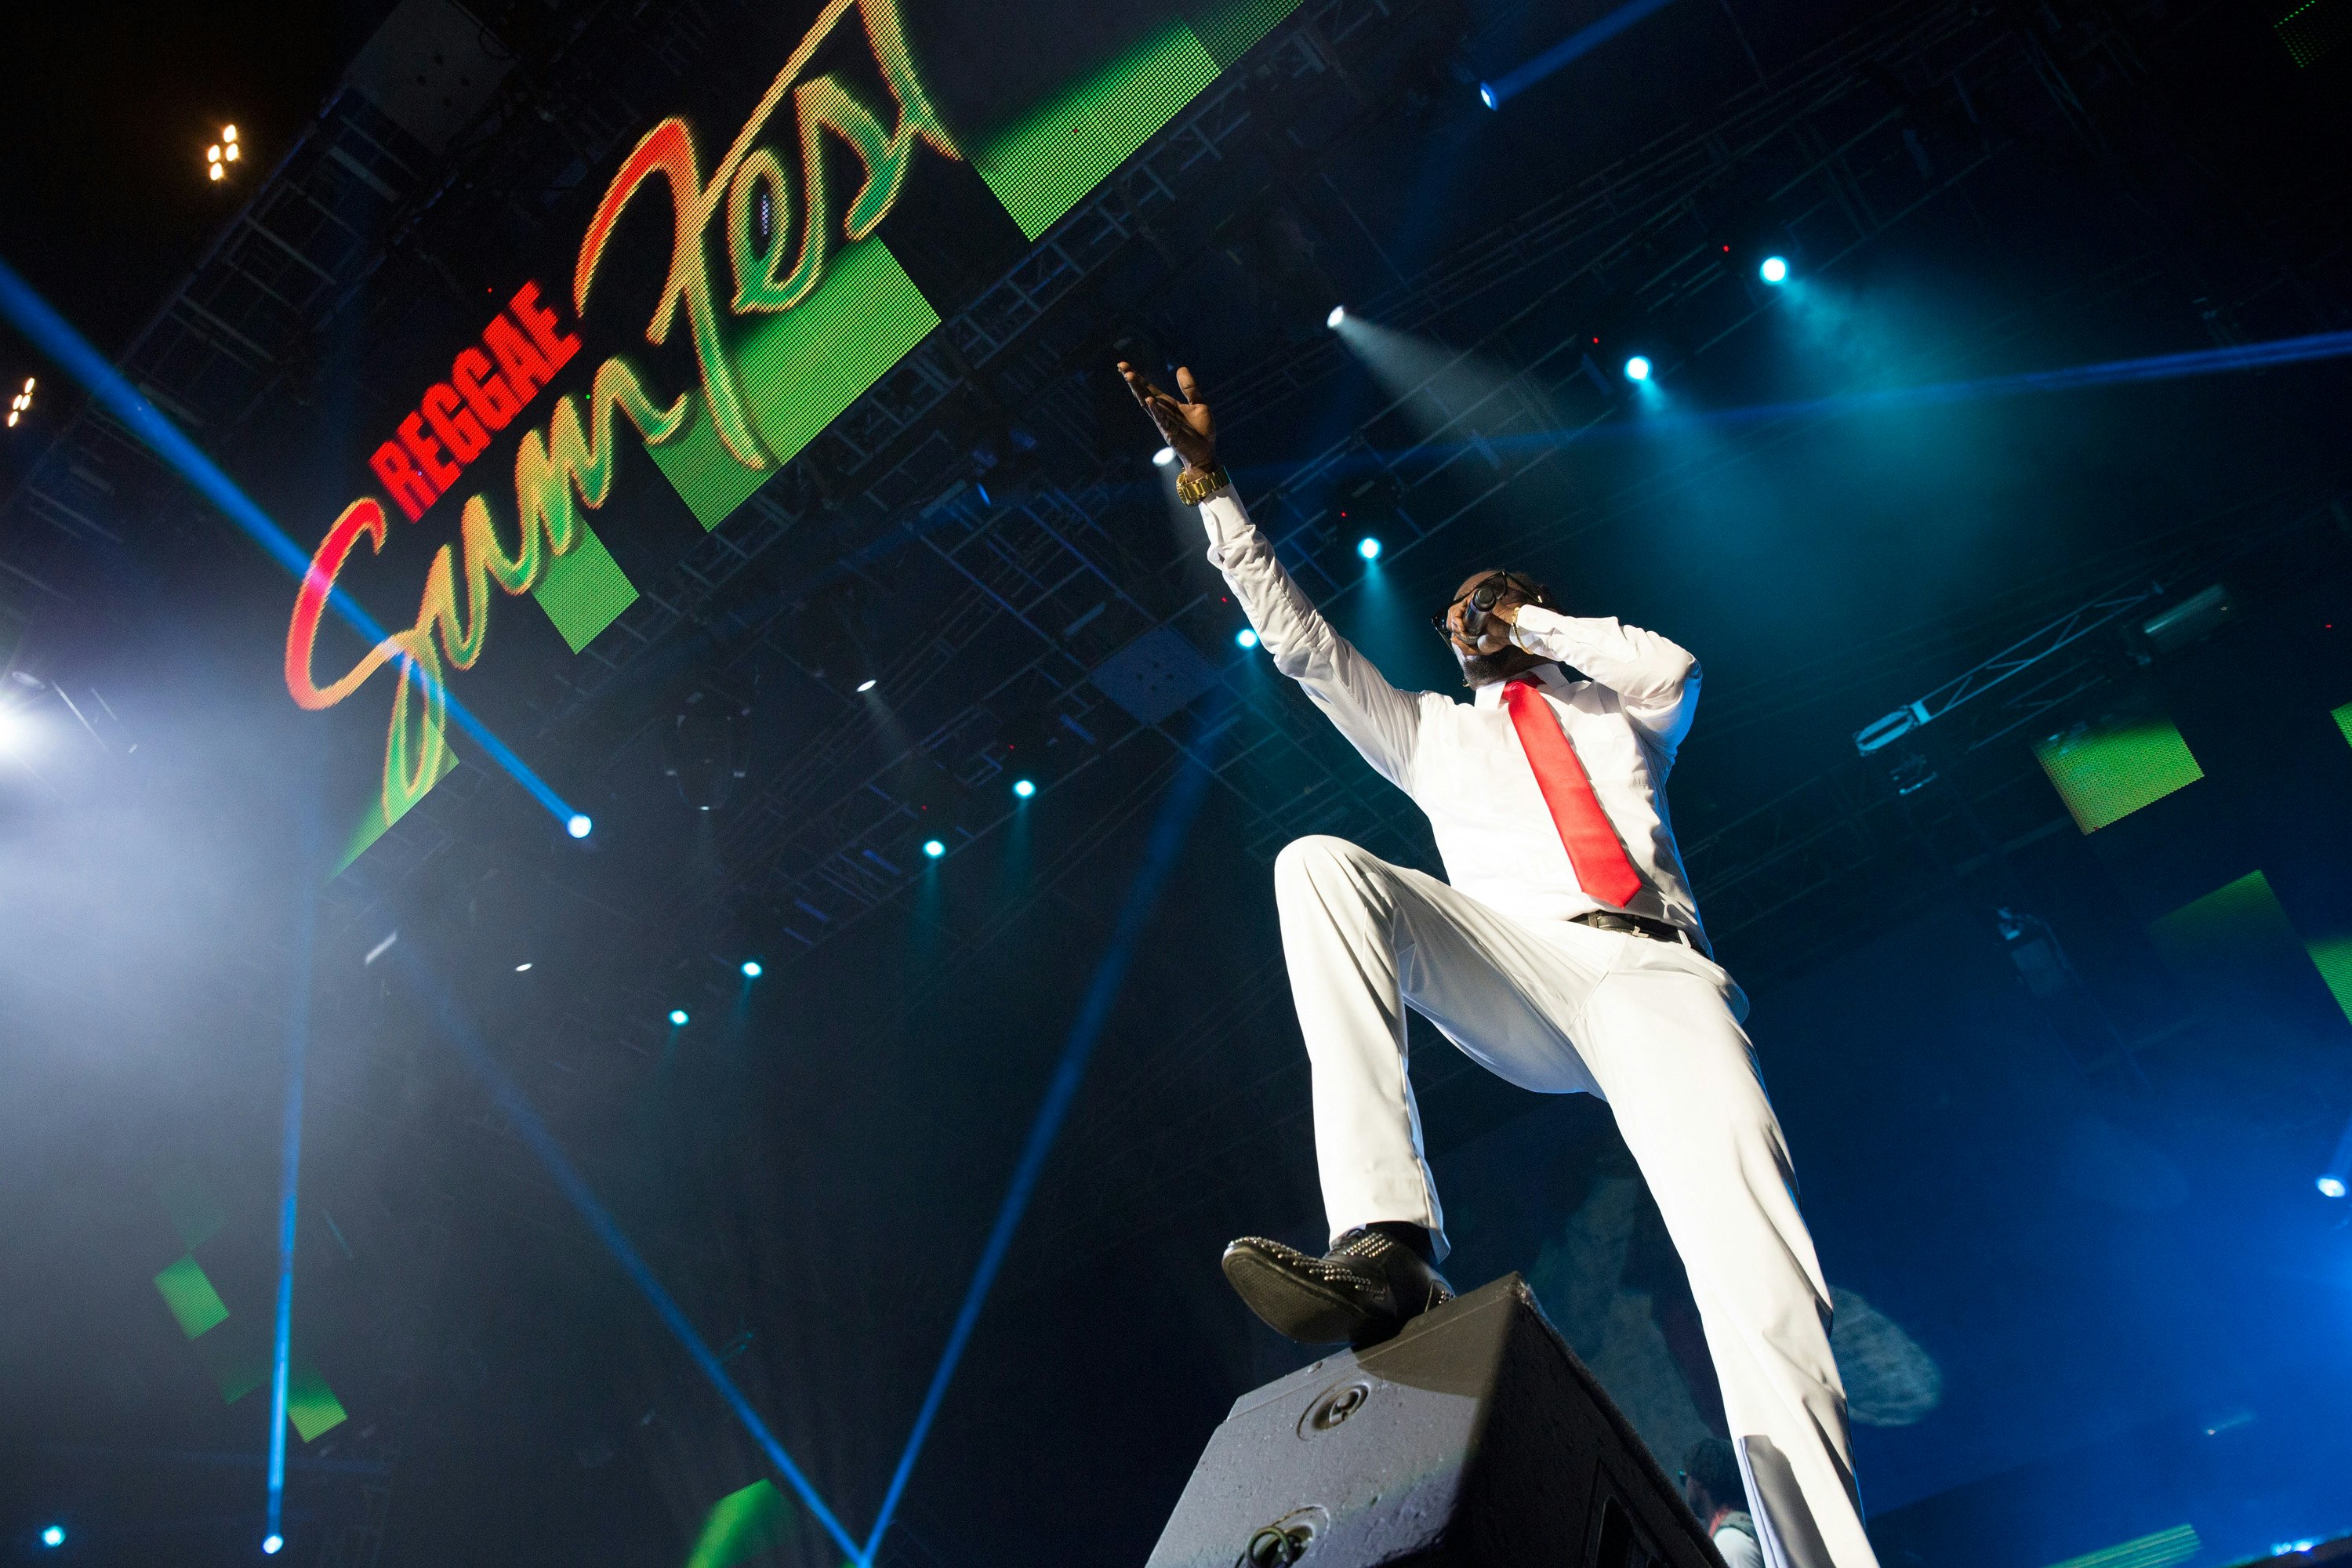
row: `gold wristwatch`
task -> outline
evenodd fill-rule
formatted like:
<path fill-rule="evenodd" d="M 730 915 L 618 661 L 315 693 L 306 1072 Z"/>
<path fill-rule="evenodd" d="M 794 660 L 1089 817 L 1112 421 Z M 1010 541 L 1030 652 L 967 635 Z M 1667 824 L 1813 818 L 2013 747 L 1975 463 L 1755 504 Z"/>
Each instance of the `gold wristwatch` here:
<path fill-rule="evenodd" d="M 1180 474 L 1177 483 L 1177 491 L 1180 501 L 1187 506 L 1197 506 L 1216 491 L 1229 485 L 1231 479 L 1220 464 L 1195 477 Z"/>

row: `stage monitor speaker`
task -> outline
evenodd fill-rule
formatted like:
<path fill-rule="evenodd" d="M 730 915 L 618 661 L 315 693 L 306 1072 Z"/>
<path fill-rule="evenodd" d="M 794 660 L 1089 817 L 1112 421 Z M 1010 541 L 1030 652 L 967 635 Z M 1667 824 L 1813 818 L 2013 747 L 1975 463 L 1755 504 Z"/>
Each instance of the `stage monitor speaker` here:
<path fill-rule="evenodd" d="M 1150 1558 L 1149 1568 L 1722 1568 L 1721 1559 L 1637 1435 L 1545 1318 L 1523 1280 L 1514 1273 L 1415 1321 L 1394 1339 L 1362 1352 L 1339 1353 L 1243 1396 L 1212 1437 Z"/>

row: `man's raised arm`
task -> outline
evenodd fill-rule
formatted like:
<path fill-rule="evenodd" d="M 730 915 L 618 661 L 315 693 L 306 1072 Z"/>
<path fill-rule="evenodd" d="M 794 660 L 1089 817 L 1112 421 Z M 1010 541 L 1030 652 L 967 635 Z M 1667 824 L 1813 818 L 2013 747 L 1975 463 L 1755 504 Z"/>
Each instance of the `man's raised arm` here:
<path fill-rule="evenodd" d="M 1280 564 L 1269 542 L 1255 524 L 1216 461 L 1213 422 L 1188 368 L 1176 372 L 1180 397 L 1160 391 L 1124 361 L 1119 373 L 1184 464 L 1179 493 L 1198 503 L 1208 536 L 1208 558 L 1224 578 L 1279 671 L 1297 682 L 1374 768 L 1399 786 L 1411 789 L 1411 767 L 1419 726 L 1419 698 L 1393 688 L 1369 660 L 1333 629 Z"/>

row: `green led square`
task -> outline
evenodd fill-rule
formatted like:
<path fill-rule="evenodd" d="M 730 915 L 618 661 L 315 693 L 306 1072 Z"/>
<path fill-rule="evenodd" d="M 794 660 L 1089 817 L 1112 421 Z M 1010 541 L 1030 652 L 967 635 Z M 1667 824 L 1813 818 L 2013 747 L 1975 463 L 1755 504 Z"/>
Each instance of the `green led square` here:
<path fill-rule="evenodd" d="M 2184 1524 L 2053 1564 L 2051 1568 L 2170 1568 L 2197 1557 L 2204 1546 L 2194 1526 Z"/>
<path fill-rule="evenodd" d="M 341 856 L 336 863 L 332 875 L 339 875 L 370 847 L 391 826 L 384 814 L 381 787 L 372 790 L 368 805 L 360 822 L 356 825 Z M 427 790 L 447 776 L 458 764 L 454 751 L 447 743 L 445 733 L 443 742 L 437 749 L 440 759 L 439 769 Z"/>
<path fill-rule="evenodd" d="M 2084 834 L 2106 826 L 2203 777 L 2201 770 L 2176 727 L 2167 720 L 2154 719 L 2132 724 L 2055 738 L 2036 747 L 2035 756 Z"/>
<path fill-rule="evenodd" d="M 2295 67 L 2309 67 L 2352 35 L 2352 6 L 2344 0 L 2305 0 L 2273 26 Z"/>
<path fill-rule="evenodd" d="M 2352 936 L 2335 936 L 2307 942 L 2306 948 L 2327 987 L 2348 1019 L 2352 1022 Z"/>
<path fill-rule="evenodd" d="M 571 551 L 552 560 L 532 594 L 575 654 L 581 651 L 638 598 L 638 592 L 599 538 L 583 521 Z"/>
<path fill-rule="evenodd" d="M 788 1503 L 772 1482 L 762 1479 L 719 1500 L 710 1511 L 685 1568 L 730 1568 L 784 1547 L 797 1533 L 797 1521 Z"/>
<path fill-rule="evenodd" d="M 191 1253 L 175 1260 L 154 1277 L 154 1285 L 187 1338 L 196 1339 L 230 1317 L 227 1308 Z"/>
<path fill-rule="evenodd" d="M 1197 5 L 1188 11 L 1189 23 L 1209 56 L 1221 70 L 1229 68 L 1297 9 L 1302 0 L 1224 0 L 1221 3 Z"/>
<path fill-rule="evenodd" d="M 1220 66 L 1192 28 L 1178 21 L 1155 34 L 1102 68 L 1029 110 L 989 140 L 974 157 L 973 164 L 1028 238 L 1035 240 L 1113 172 L 1216 77 Z M 1258 20 L 1242 16 L 1233 22 L 1232 36 L 1238 37 Z"/>
<path fill-rule="evenodd" d="M 2331 714 L 2348 743 L 2352 743 L 2352 703 L 2347 703 L 2332 710 Z"/>
<path fill-rule="evenodd" d="M 2274 952 L 2300 946 L 2300 939 L 2263 872 L 2257 869 L 2151 922 L 2148 931 L 2159 949 L 2180 967 L 2204 968 L 2213 958 L 2260 952 Z"/>
<path fill-rule="evenodd" d="M 878 237 L 847 246 L 830 259 L 822 287 L 798 306 L 762 317 L 737 340 L 731 357 L 754 432 L 776 462 L 765 470 L 748 470 L 726 450 L 700 404 L 684 431 L 650 450 L 656 463 L 705 528 L 712 530 L 940 324 L 940 318 Z"/>
<path fill-rule="evenodd" d="M 201 1359 L 216 1384 L 225 1404 L 233 1405 L 270 1381 L 273 1346 L 272 1328 L 266 1317 L 248 1315 L 199 1339 L 195 1344 Z"/>
<path fill-rule="evenodd" d="M 289 1355 L 287 1409 L 289 1420 L 303 1442 L 309 1443 L 347 1420 L 347 1414 L 316 1366 L 298 1350 Z"/>

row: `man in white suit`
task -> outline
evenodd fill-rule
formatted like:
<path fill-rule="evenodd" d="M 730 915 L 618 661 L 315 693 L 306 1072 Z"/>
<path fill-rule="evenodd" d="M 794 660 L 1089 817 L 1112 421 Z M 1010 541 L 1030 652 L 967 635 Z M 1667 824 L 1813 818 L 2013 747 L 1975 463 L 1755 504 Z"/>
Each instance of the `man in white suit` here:
<path fill-rule="evenodd" d="M 1828 1344 L 1829 1296 L 1794 1197 L 1790 1160 L 1740 1023 L 1747 999 L 1713 959 L 1673 837 L 1663 786 L 1695 711 L 1700 672 L 1691 655 L 1667 638 L 1608 618 L 1563 615 L 1536 580 L 1500 569 L 1473 573 L 1439 618 L 1472 696 L 1401 692 L 1325 621 L 1282 567 L 1216 462 L 1214 422 L 1188 369 L 1171 395 L 1123 363 L 1120 372 L 1182 463 L 1178 493 L 1200 510 L 1215 564 L 1271 656 L 1381 774 L 1403 790 L 1428 816 L 1448 875 L 1444 881 L 1327 836 L 1294 841 L 1276 859 L 1276 886 L 1286 963 L 1312 1069 L 1317 1158 L 1332 1243 L 1321 1258 L 1257 1237 L 1233 1242 L 1223 1266 L 1241 1297 L 1274 1329 L 1307 1342 L 1374 1342 L 1453 1294 L 1435 1267 L 1448 1248 L 1408 1073 L 1405 1007 L 1420 1012 L 1475 1061 L 1537 1092 L 1591 1092 L 1607 1099 L 1676 1243 L 1699 1308 L 1769 1568 L 1875 1568 L 1853 1489 L 1843 1389 Z"/>

